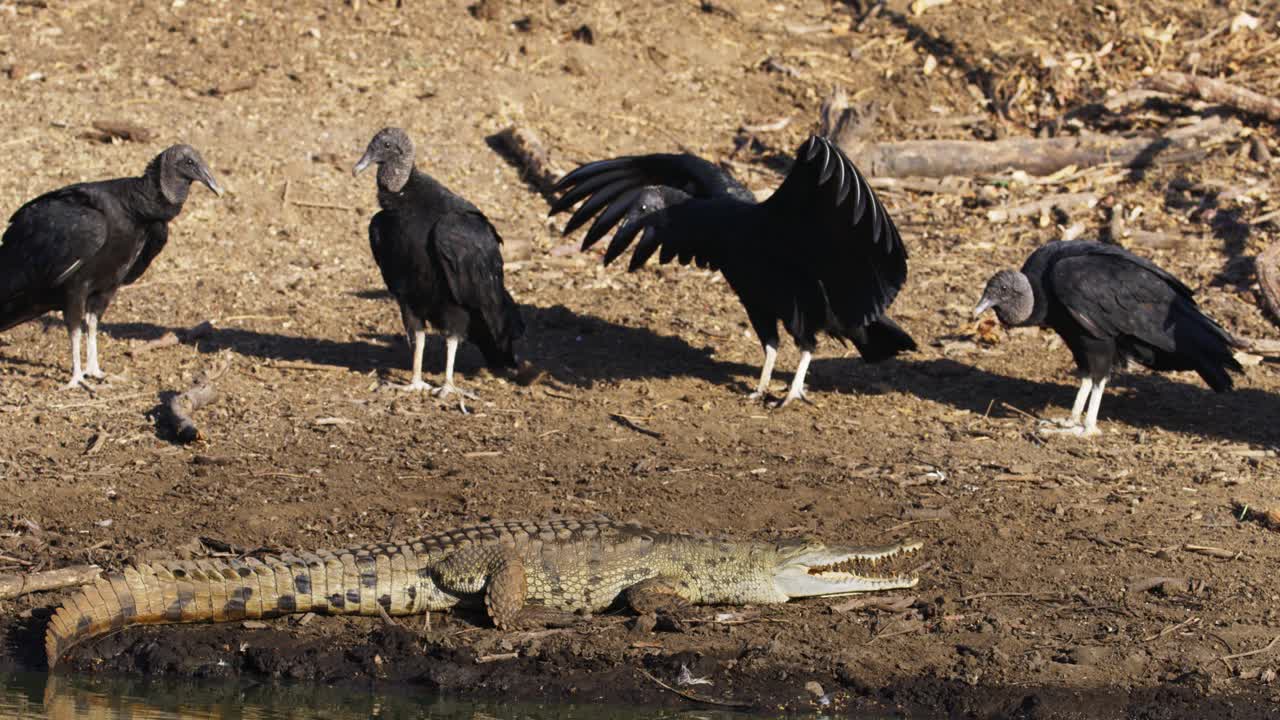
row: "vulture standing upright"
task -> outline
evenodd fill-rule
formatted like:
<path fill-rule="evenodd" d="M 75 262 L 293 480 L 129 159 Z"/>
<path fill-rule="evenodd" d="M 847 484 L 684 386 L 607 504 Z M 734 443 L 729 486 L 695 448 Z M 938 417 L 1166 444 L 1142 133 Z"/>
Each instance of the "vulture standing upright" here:
<path fill-rule="evenodd" d="M 907 278 L 907 251 L 893 222 L 861 174 L 836 145 L 816 135 L 800 146 L 789 174 L 771 197 L 762 202 L 728 173 L 705 160 L 689 154 L 655 154 L 598 161 L 579 167 L 558 182 L 552 216 L 582 202 L 565 227 L 566 235 L 596 217 L 583 242 L 584 251 L 620 223 L 604 257 L 606 265 L 624 253 L 638 235 L 629 270 L 639 269 L 657 251 L 662 264 L 673 259 L 720 271 L 742 303 L 766 355 L 754 397 L 766 397 L 779 341 L 777 326 L 780 321 L 802 352 L 792 384 L 780 407 L 805 396 L 804 379 L 819 332 L 854 343 L 865 360 L 875 362 L 917 347 L 908 334 L 884 314 Z"/>
<path fill-rule="evenodd" d="M 414 146 L 407 134 L 399 128 L 385 128 L 376 134 L 353 170 L 356 175 L 372 164 L 377 164 L 378 201 L 382 210 L 374 215 L 369 226 L 370 248 L 388 289 L 399 303 L 404 329 L 414 346 L 412 382 L 402 389 L 431 391 L 440 398 L 457 393 L 464 413 L 463 397 L 474 398 L 474 394 L 457 388 L 453 382 L 454 360 L 460 340 L 469 339 L 477 345 L 491 368 L 516 368 L 513 342 L 523 334 L 524 326 L 516 304 L 504 286 L 503 261 L 500 250 L 502 239 L 481 210 L 414 166 Z M 444 385 L 435 389 L 421 379 L 426 322 L 446 336 L 446 368 Z"/>
<path fill-rule="evenodd" d="M 1114 365 L 1132 360 L 1153 370 L 1195 370 L 1214 391 L 1228 391 L 1234 383 L 1227 371 L 1242 371 L 1231 350 L 1241 343 L 1198 308 L 1189 287 L 1153 263 L 1117 246 L 1088 241 L 1059 241 L 1038 248 L 1026 260 L 1020 271 L 1002 270 L 991 277 L 974 312 L 975 317 L 992 308 L 1005 326 L 1042 326 L 1056 330 L 1071 351 L 1083 380 L 1064 428 L 1048 430 L 1084 436 L 1096 435 L 1099 404 Z M 1087 399 L 1089 409 L 1081 425 Z"/>
<path fill-rule="evenodd" d="M 219 196 L 223 193 L 199 153 L 188 145 L 173 145 L 151 160 L 142 176 L 76 184 L 46 193 L 26 203 L 14 213 L 0 243 L 0 332 L 55 310 L 61 310 L 71 339 L 72 376 L 67 388 L 82 385 L 85 377 L 103 378 L 97 351 L 97 324 L 120 287 L 135 282 L 145 271 L 167 242 L 169 222 L 181 212 L 192 182 L 201 182 Z M 81 341 L 87 332 L 86 367 L 81 366 Z"/>

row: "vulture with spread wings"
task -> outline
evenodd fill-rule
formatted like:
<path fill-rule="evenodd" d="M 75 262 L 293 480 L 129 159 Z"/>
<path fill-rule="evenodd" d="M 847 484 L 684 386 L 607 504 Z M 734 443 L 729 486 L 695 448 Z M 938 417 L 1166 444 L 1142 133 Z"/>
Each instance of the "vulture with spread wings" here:
<path fill-rule="evenodd" d="M 657 154 L 616 158 L 585 164 L 558 182 L 552 216 L 581 203 L 564 228 L 567 235 L 594 218 L 582 244 L 585 251 L 617 226 L 603 260 L 608 265 L 635 243 L 629 269 L 637 270 L 657 252 L 661 264 L 672 260 L 720 271 L 741 300 L 766 355 L 754 397 L 766 397 L 777 351 L 780 321 L 802 352 L 792 384 L 780 406 L 805 397 L 804 379 L 819 332 L 854 343 L 865 360 L 873 363 L 916 348 L 914 341 L 885 314 L 907 278 L 907 251 L 893 222 L 861 174 L 836 145 L 816 135 L 799 147 L 794 165 L 777 191 L 763 203 L 729 174 L 710 162 L 689 154 Z"/>

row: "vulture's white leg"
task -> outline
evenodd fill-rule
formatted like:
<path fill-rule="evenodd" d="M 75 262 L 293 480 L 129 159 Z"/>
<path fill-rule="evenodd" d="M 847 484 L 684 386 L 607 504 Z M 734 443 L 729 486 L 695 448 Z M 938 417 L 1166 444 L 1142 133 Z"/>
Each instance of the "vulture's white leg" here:
<path fill-rule="evenodd" d="M 766 345 L 764 349 L 765 353 L 765 358 L 762 367 L 761 375 L 756 390 L 748 396 L 751 399 L 758 399 L 767 396 L 768 390 L 776 360 L 777 352 L 777 348 L 772 345 Z"/>
<path fill-rule="evenodd" d="M 456 337 L 448 337 L 446 341 L 446 363 L 445 384 L 433 391 L 437 398 L 444 398 L 456 393 L 459 397 L 459 407 L 464 414 L 468 412 L 463 401 L 464 398 L 477 399 L 475 394 L 457 387 L 453 381 L 453 377 L 455 358 L 460 339 Z"/>
<path fill-rule="evenodd" d="M 432 391 L 432 386 L 422 380 L 422 368 L 426 334 L 425 329 L 418 329 L 413 331 L 414 341 L 413 368 L 413 374 L 411 382 L 407 385 L 398 386 L 402 391 Z"/>
<path fill-rule="evenodd" d="M 98 315 L 92 312 L 86 314 L 87 338 L 85 376 L 97 379 L 105 378 L 105 374 L 101 369 L 99 364 L 97 338 L 98 334 Z"/>
<path fill-rule="evenodd" d="M 1089 402 L 1088 412 L 1085 421 L 1083 429 L 1083 436 L 1091 436 L 1099 433 L 1097 426 L 1097 418 L 1101 401 L 1107 382 L 1107 378 L 1103 378 L 1094 385 Z"/>
<path fill-rule="evenodd" d="M 1046 428 L 1041 431 L 1047 434 L 1068 434 L 1080 437 L 1089 437 L 1099 434 L 1097 426 L 1097 417 L 1101 401 L 1107 382 L 1106 377 L 1095 383 L 1087 377 L 1082 383 L 1082 387 L 1074 404 L 1072 418 L 1074 424 L 1059 428 Z M 1088 400 L 1088 410 L 1083 423 L 1079 422 L 1080 415 L 1085 406 L 1086 396 Z"/>
<path fill-rule="evenodd" d="M 804 387 L 804 382 L 808 367 L 810 363 L 812 354 L 810 351 L 803 351 L 790 387 L 787 395 L 778 406 L 784 407 L 796 399 L 808 400 Z"/>
<path fill-rule="evenodd" d="M 1088 375 L 1081 378 L 1081 385 L 1075 398 L 1069 418 L 1057 418 L 1040 421 L 1045 425 L 1052 425 L 1067 428 L 1074 428 L 1080 426 L 1086 403 L 1094 383 Z"/>
<path fill-rule="evenodd" d="M 68 328 L 72 363 L 72 376 L 69 382 L 64 387 L 68 389 L 84 386 L 84 382 L 85 376 L 81 364 L 81 349 L 82 331 L 81 327 L 78 323 Z"/>

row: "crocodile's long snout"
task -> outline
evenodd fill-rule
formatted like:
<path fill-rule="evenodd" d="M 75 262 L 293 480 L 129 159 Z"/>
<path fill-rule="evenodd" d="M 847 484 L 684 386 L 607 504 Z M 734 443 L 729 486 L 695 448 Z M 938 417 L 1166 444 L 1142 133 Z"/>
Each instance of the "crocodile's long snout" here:
<path fill-rule="evenodd" d="M 774 580 L 779 590 L 791 598 L 841 595 L 913 587 L 919 582 L 919 578 L 908 575 L 879 576 L 865 573 L 877 565 L 910 555 L 923 547 L 920 541 L 886 546 L 858 548 L 848 547 L 818 547 L 793 555 L 775 574 Z"/>

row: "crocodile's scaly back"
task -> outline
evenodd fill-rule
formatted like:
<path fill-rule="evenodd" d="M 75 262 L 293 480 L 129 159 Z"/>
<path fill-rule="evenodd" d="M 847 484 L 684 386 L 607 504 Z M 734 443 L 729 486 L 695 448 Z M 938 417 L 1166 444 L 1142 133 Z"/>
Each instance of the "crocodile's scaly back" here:
<path fill-rule="evenodd" d="M 132 625 L 232 621 L 275 617 L 295 613 L 378 615 L 377 604 L 390 615 L 413 615 L 476 600 L 485 587 L 492 565 L 510 554 L 535 562 L 538 569 L 527 573 L 527 599 L 554 606 L 594 609 L 611 604 L 618 594 L 586 593 L 582 583 L 590 578 L 558 571 L 599 558 L 616 567 L 622 556 L 633 558 L 652 545 L 655 535 L 636 526 L 601 520 L 559 520 L 544 522 L 508 522 L 470 526 L 429 536 L 404 544 L 370 544 L 345 550 L 223 560 L 167 561 L 126 567 L 122 572 L 110 572 L 73 594 L 52 617 L 46 640 L 47 656 L 51 667 L 77 642 Z M 635 574 L 622 571 L 612 584 L 624 582 Z"/>

